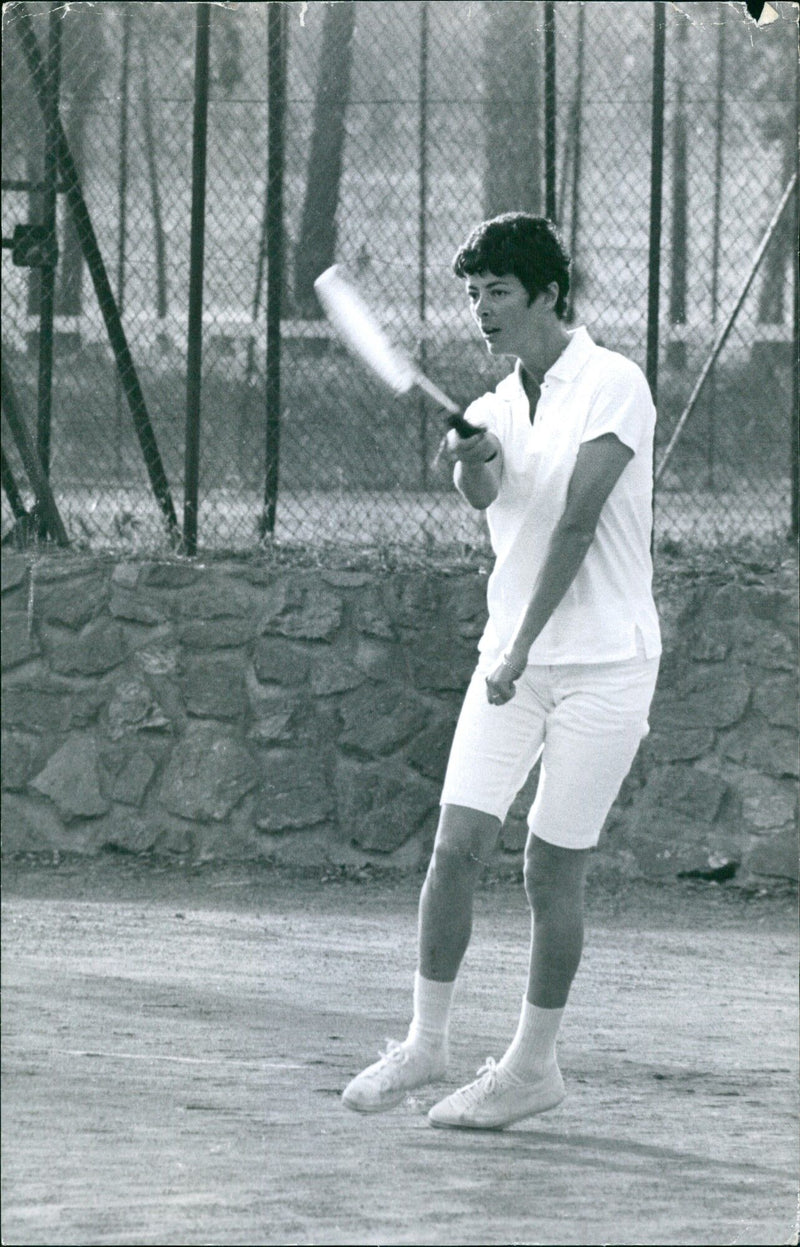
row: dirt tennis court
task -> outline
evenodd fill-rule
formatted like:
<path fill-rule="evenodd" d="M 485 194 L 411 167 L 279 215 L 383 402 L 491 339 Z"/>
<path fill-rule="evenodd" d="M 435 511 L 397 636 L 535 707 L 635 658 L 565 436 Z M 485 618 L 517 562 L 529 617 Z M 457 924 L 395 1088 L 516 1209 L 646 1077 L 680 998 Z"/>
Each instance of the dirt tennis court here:
<path fill-rule="evenodd" d="M 389 1114 L 363 1118 L 341 1107 L 338 1092 L 389 1035 L 401 1035 L 409 1014 L 417 880 L 314 881 L 240 867 L 183 874 L 117 861 L 50 866 L 8 865 L 5 871 L 3 975 L 3 1244 L 778 1244 L 796 1242 L 797 1176 L 796 902 L 789 896 L 737 896 L 707 885 L 592 887 L 586 951 L 563 1029 L 559 1055 L 569 1093 L 562 1107 L 501 1133 L 433 1131 L 425 1111 L 444 1091 L 468 1079 L 487 1055 L 499 1056 L 514 1030 L 525 977 L 528 921 L 521 884 L 506 881 L 483 885 L 477 899 L 475 934 L 456 997 L 450 1078 Z"/>

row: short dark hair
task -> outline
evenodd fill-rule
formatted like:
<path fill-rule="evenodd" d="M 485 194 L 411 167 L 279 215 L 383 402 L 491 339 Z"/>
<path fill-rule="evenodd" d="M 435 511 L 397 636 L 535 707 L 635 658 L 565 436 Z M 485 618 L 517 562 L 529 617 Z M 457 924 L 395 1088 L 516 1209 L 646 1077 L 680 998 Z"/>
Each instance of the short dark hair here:
<path fill-rule="evenodd" d="M 511 274 L 517 277 L 524 286 L 532 300 L 553 282 L 557 283 L 559 292 L 555 307 L 556 314 L 560 319 L 566 315 L 570 276 L 570 257 L 560 238 L 555 225 L 549 219 L 520 212 L 509 212 L 484 221 L 473 230 L 453 259 L 453 271 L 459 278 L 490 272 L 499 276 Z"/>

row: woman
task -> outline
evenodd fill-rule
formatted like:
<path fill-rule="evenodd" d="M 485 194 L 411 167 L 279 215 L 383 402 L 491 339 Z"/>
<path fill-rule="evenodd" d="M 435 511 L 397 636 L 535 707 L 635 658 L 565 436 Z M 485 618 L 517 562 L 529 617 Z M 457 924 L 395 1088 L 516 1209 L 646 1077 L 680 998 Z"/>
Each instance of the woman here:
<path fill-rule="evenodd" d="M 512 373 L 465 412 L 480 431 L 464 440 L 451 431 L 444 444 L 458 490 L 473 507 L 485 509 L 496 562 L 488 586 L 488 621 L 479 645 L 480 657 L 458 720 L 442 792 L 440 821 L 419 908 L 419 961 L 414 983 L 414 1014 L 407 1037 L 351 1081 L 342 1097 L 356 1111 L 381 1112 L 399 1103 L 407 1092 L 445 1076 L 449 1021 L 456 977 L 471 934 L 473 890 L 482 864 L 488 860 L 512 801 L 540 755 L 541 768 L 525 852 L 525 888 L 533 912 L 529 975 L 517 1032 L 499 1062 L 488 1059 L 475 1080 L 432 1107 L 428 1120 L 437 1126 L 497 1129 L 557 1105 L 565 1094 L 556 1056 L 556 1036 L 583 945 L 583 891 L 588 858 L 645 733 L 658 667 L 661 637 L 651 588 L 652 458 L 655 411 L 645 378 L 634 362 L 596 345 L 583 327 L 570 332 L 564 322 L 569 284 L 569 259 L 550 221 L 516 212 L 480 224 L 452 262 L 490 354 L 515 358 Z"/>

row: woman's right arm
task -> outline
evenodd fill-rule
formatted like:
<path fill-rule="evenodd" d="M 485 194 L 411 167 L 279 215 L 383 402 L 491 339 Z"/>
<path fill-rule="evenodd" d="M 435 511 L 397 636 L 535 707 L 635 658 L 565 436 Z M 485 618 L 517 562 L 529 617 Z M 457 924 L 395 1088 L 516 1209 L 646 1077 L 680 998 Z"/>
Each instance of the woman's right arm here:
<path fill-rule="evenodd" d="M 503 456 L 500 440 L 493 434 L 483 429 L 471 438 L 463 439 L 452 429 L 447 435 L 445 448 L 448 459 L 454 463 L 454 482 L 457 489 L 472 507 L 482 510 L 489 506 L 497 497 L 502 471 Z"/>

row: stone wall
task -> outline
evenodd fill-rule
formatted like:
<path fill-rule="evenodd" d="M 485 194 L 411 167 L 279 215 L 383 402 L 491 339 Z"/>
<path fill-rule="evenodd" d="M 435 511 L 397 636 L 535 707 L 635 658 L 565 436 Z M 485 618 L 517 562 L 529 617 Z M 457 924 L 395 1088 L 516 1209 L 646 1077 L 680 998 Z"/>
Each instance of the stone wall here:
<path fill-rule="evenodd" d="M 4 553 L 2 561 L 3 639 L 3 852 L 91 854 L 106 850 L 179 856 L 192 861 L 258 859 L 306 865 L 359 866 L 369 862 L 413 870 L 428 857 L 435 827 L 440 783 L 452 731 L 484 618 L 485 577 L 473 571 L 380 573 L 267 568 L 248 563 L 124 562 Z M 680 583 L 660 594 L 666 646 L 648 737 L 607 823 L 598 860 L 631 876 L 659 877 L 686 874 L 751 881 L 797 876 L 797 623 L 794 591 L 765 581 L 748 584 Z M 496 863 L 518 863 L 534 775 L 510 813 Z"/>

